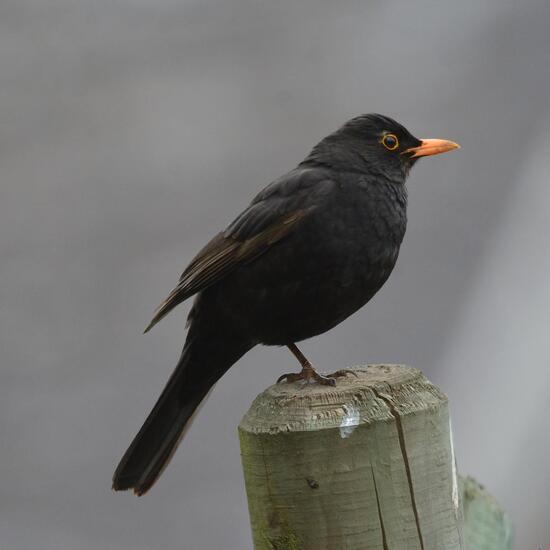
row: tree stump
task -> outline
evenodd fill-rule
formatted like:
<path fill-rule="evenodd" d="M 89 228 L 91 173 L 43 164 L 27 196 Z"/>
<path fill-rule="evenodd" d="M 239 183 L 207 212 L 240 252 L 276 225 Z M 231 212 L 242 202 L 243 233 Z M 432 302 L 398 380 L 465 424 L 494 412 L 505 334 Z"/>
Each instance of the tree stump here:
<path fill-rule="evenodd" d="M 258 396 L 239 425 L 242 458 L 255 550 L 463 550 L 461 526 L 462 517 L 451 433 L 447 397 L 416 369 L 395 365 L 372 365 L 354 368 L 353 372 L 339 378 L 335 387 L 296 383 L 283 383 L 272 386 Z"/>

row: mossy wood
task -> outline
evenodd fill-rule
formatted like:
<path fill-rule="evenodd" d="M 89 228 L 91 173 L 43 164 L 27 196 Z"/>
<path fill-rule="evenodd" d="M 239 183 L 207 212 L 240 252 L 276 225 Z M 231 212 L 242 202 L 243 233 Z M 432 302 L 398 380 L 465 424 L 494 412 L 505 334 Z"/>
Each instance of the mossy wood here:
<path fill-rule="evenodd" d="M 513 542 L 513 530 L 510 520 L 497 501 L 478 483 L 469 477 L 459 479 L 459 486 L 461 491 L 464 519 L 464 537 L 466 550 L 511 550 Z"/>
<path fill-rule="evenodd" d="M 462 520 L 446 396 L 416 369 L 394 365 L 373 365 L 353 369 L 355 373 L 339 378 L 336 387 L 282 383 L 271 387 L 257 397 L 239 425 L 242 458 L 255 550 L 463 550 L 461 526 Z"/>

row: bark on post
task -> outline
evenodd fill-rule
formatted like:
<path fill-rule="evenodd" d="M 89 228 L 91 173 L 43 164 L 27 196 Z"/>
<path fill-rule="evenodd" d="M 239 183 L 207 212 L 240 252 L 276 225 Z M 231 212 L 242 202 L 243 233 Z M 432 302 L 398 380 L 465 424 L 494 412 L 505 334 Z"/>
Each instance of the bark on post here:
<path fill-rule="evenodd" d="M 446 396 L 416 369 L 394 365 L 373 365 L 354 369 L 355 373 L 339 378 L 336 387 L 282 383 L 271 387 L 257 397 L 239 425 L 241 450 L 255 550 L 386 550 L 395 549 L 422 550 L 463 550 L 461 527 L 462 520 Z"/>
<path fill-rule="evenodd" d="M 464 537 L 466 550 L 512 550 L 513 530 L 510 520 L 497 501 L 478 483 L 470 477 L 458 479 L 461 492 L 464 518 Z"/>

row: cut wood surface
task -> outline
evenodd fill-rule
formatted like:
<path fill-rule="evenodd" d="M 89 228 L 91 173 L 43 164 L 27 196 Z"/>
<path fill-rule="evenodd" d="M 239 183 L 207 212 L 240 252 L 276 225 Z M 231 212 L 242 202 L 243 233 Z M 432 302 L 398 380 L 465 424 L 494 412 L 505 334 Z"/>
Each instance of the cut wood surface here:
<path fill-rule="evenodd" d="M 461 525 L 462 518 L 446 396 L 416 369 L 395 365 L 371 365 L 352 369 L 354 373 L 338 378 L 336 387 L 282 383 L 272 386 L 258 396 L 239 425 L 242 458 L 255 550 L 463 550 Z"/>

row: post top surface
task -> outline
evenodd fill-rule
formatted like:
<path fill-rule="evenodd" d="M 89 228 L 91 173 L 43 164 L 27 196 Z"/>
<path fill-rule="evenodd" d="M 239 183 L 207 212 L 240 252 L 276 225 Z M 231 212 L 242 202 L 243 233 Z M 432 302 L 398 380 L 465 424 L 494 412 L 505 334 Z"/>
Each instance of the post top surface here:
<path fill-rule="evenodd" d="M 357 425 L 392 418 L 392 408 L 402 414 L 407 414 L 430 407 L 440 406 L 447 398 L 438 388 L 430 383 L 419 370 L 407 366 L 391 364 L 376 364 L 372 365 L 354 367 L 346 375 L 338 378 L 334 387 L 317 384 L 283 383 L 272 385 L 259 395 L 241 421 L 239 427 L 241 431 L 256 433 L 275 433 L 297 431 L 310 431 L 327 428 L 352 428 Z"/>

